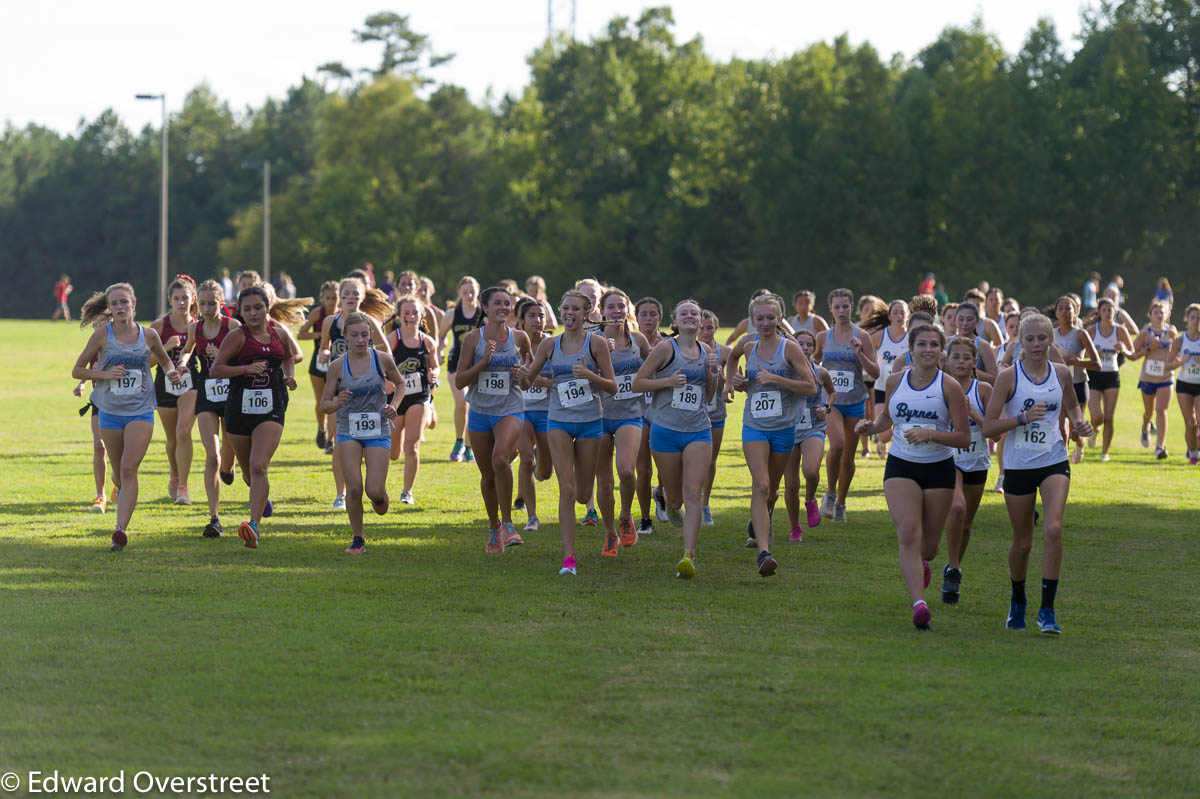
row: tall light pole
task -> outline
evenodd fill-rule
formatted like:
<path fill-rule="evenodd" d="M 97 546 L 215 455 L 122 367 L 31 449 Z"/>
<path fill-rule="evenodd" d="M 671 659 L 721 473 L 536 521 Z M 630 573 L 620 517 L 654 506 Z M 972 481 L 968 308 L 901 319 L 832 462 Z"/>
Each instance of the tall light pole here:
<path fill-rule="evenodd" d="M 263 228 L 262 239 L 263 255 L 262 264 L 263 272 L 262 276 L 265 283 L 270 281 L 270 165 L 269 160 L 264 159 L 261 163 L 263 170 Z M 257 168 L 261 162 L 253 161 L 244 161 L 241 165 L 243 169 L 250 169 Z"/>
<path fill-rule="evenodd" d="M 168 126 L 165 94 L 136 94 L 136 100 L 161 100 L 162 108 L 161 153 L 160 227 L 159 252 L 158 303 L 164 315 L 168 309 L 168 300 L 166 296 L 167 278 L 168 230 Z"/>

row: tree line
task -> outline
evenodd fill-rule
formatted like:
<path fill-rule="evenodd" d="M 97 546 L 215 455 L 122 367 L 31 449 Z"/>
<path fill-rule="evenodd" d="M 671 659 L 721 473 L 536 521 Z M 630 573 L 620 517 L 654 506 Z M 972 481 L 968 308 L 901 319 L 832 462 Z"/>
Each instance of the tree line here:
<path fill-rule="evenodd" d="M 1157 276 L 1168 275 L 1181 302 L 1200 289 L 1192 258 L 1200 246 L 1200 60 L 1200 5 L 1186 0 L 1102 2 L 1085 10 L 1080 47 L 1068 57 L 1051 21 L 1038 21 L 1017 53 L 1008 55 L 981 22 L 947 30 L 913 57 L 884 59 L 869 43 L 853 47 L 844 36 L 777 59 L 714 61 L 698 39 L 677 41 L 669 8 L 650 8 L 634 19 L 619 16 L 590 41 L 550 40 L 529 56 L 530 82 L 519 94 L 475 104 L 460 87 L 436 82 L 437 66 L 447 61 L 397 13 L 373 14 L 356 33 L 365 48 L 383 48 L 378 65 L 357 69 L 331 62 L 263 106 L 237 112 L 202 84 L 170 119 L 170 271 L 203 279 L 218 271 L 260 268 L 261 178 L 241 164 L 269 158 L 272 165 L 272 270 L 287 270 L 304 294 L 369 260 L 378 272 L 411 268 L 434 279 L 444 300 L 464 273 L 489 282 L 541 273 L 553 294 L 584 275 L 669 301 L 688 295 L 733 316 L 756 287 L 826 291 L 841 284 L 889 297 L 911 295 L 924 273 L 935 272 L 953 297 L 985 278 L 1026 303 L 1048 303 L 1065 290 L 1078 290 L 1091 271 L 1122 275 L 1135 306 L 1150 298 Z M 51 311 L 51 288 L 60 273 L 71 274 L 79 295 L 128 278 L 143 298 L 154 295 L 158 229 L 159 131 L 131 132 L 110 109 L 66 136 L 36 125 L 6 126 L 0 139 L 0 269 L 9 289 L 0 296 L 0 316 L 41 316 Z"/>

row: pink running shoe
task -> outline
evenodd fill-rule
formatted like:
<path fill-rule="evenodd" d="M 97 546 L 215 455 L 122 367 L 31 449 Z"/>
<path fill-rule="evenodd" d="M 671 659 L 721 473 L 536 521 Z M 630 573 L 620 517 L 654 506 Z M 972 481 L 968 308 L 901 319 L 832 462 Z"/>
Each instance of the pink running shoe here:
<path fill-rule="evenodd" d="M 575 555 L 571 555 L 564 559 L 562 567 L 558 572 L 560 576 L 571 575 L 573 576 L 577 574 L 577 563 Z"/>
<path fill-rule="evenodd" d="M 928 561 L 922 560 L 923 572 L 923 578 L 924 588 L 928 588 L 931 581 L 931 569 Z"/>
<path fill-rule="evenodd" d="M 926 630 L 930 629 L 931 613 L 926 603 L 922 600 L 918 604 L 914 606 L 912 620 L 913 624 L 917 629 Z"/>
<path fill-rule="evenodd" d="M 789 541 L 796 542 L 803 542 L 803 530 L 801 526 L 797 525 L 791 528 L 789 537 Z"/>
<path fill-rule="evenodd" d="M 818 526 L 822 518 L 820 512 L 818 502 L 815 500 L 805 502 L 807 526 L 810 530 Z"/>

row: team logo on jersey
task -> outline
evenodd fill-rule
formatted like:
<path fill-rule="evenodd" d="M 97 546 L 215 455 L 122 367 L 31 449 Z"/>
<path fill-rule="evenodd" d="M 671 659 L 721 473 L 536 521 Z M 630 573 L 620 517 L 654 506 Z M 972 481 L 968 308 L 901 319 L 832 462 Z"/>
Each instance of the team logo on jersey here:
<path fill-rule="evenodd" d="M 901 418 L 907 422 L 915 418 L 931 420 L 935 421 L 939 419 L 939 415 L 936 411 L 924 409 L 911 408 L 904 402 L 898 402 L 892 416 Z"/>
<path fill-rule="evenodd" d="M 331 344 L 331 353 L 332 357 L 337 357 L 345 354 L 348 350 L 348 343 L 343 339 L 339 339 Z"/>
<path fill-rule="evenodd" d="M 1028 411 L 1039 401 L 1033 398 L 1026 398 L 1023 403 L 1022 408 L 1022 412 Z M 1048 414 L 1059 409 L 1059 404 L 1056 402 L 1047 401 L 1046 413 Z"/>

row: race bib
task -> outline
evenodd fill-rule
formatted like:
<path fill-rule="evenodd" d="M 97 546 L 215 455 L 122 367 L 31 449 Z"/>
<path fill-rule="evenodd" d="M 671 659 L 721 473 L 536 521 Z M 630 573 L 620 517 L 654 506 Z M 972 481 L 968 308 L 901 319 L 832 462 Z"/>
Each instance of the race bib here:
<path fill-rule="evenodd" d="M 683 386 L 674 388 L 672 394 L 671 407 L 676 409 L 694 411 L 700 410 L 703 396 L 702 390 L 698 386 L 690 384 L 686 384 Z"/>
<path fill-rule="evenodd" d="M 585 379 L 572 379 L 556 384 L 561 407 L 568 408 L 588 404 L 593 398 L 592 389 L 589 381 Z"/>
<path fill-rule="evenodd" d="M 935 425 L 931 424 L 908 423 L 896 427 L 896 436 L 903 439 L 903 446 L 914 451 L 927 451 L 935 448 L 939 445 L 936 442 L 923 440 L 919 443 L 914 444 L 909 442 L 905 434 L 909 430 L 936 430 Z"/>
<path fill-rule="evenodd" d="M 382 437 L 381 413 L 377 412 L 348 413 L 349 433 L 354 439 L 370 439 Z"/>
<path fill-rule="evenodd" d="M 209 402 L 216 403 L 223 403 L 227 400 L 229 391 L 229 380 L 227 379 L 206 379 L 205 384 L 205 394 Z"/>
<path fill-rule="evenodd" d="M 1108 372 L 1114 372 L 1118 370 L 1117 355 L 1116 351 L 1106 351 L 1102 350 L 1100 353 L 1100 361 L 1101 371 Z"/>
<path fill-rule="evenodd" d="M 782 416 L 782 405 L 781 392 L 774 390 L 769 391 L 758 391 L 750 396 L 750 406 L 751 416 L 755 418 L 770 418 Z"/>
<path fill-rule="evenodd" d="M 636 396 L 632 391 L 632 385 L 635 375 L 631 374 L 625 374 L 616 377 L 617 386 L 617 392 L 612 396 L 617 400 L 627 400 L 632 399 Z"/>
<path fill-rule="evenodd" d="M 649 406 L 652 404 L 653 396 L 651 392 L 646 392 L 644 395 L 646 405 Z"/>
<path fill-rule="evenodd" d="M 511 373 L 507 371 L 485 371 L 480 374 L 477 380 L 477 386 L 480 393 L 491 395 L 507 395 L 509 392 Z"/>
<path fill-rule="evenodd" d="M 545 386 L 534 385 L 522 392 L 523 397 L 526 403 L 538 403 L 545 399 L 547 395 Z"/>
<path fill-rule="evenodd" d="M 244 389 L 242 397 L 242 413 L 248 415 L 262 415 L 271 413 L 273 409 L 273 395 L 271 389 Z"/>
<path fill-rule="evenodd" d="M 969 445 L 965 448 L 960 448 L 956 451 L 964 457 L 977 455 L 984 450 L 983 436 L 981 428 L 973 426 L 971 430 L 971 440 Z"/>
<path fill-rule="evenodd" d="M 723 402 L 722 391 L 718 390 L 713 395 L 706 405 L 706 410 L 711 414 L 719 411 Z"/>
<path fill-rule="evenodd" d="M 806 431 L 812 429 L 812 411 L 806 402 L 801 408 L 800 414 L 795 429 L 797 431 Z"/>
<path fill-rule="evenodd" d="M 318 360 L 315 364 L 316 371 L 323 373 L 327 373 L 329 368 L 329 361 L 322 363 Z"/>
<path fill-rule="evenodd" d="M 835 392 L 840 394 L 850 391 L 854 385 L 855 371 L 828 370 Z"/>
<path fill-rule="evenodd" d="M 113 379 L 110 383 L 110 389 L 113 394 L 118 395 L 132 395 L 141 393 L 143 374 L 141 371 L 127 371 L 123 377 Z"/>
<path fill-rule="evenodd" d="M 1161 377 L 1165 375 L 1166 371 L 1166 365 L 1165 361 L 1159 360 L 1148 360 L 1145 362 L 1144 373 L 1150 377 Z"/>
<path fill-rule="evenodd" d="M 165 387 L 167 393 L 177 397 L 180 396 L 193 388 L 192 379 L 190 372 L 184 372 L 181 376 L 181 381 L 178 385 L 174 384 L 168 379 L 164 379 Z"/>
<path fill-rule="evenodd" d="M 1016 437 L 1015 449 L 1035 452 L 1048 452 L 1057 441 L 1057 432 L 1051 430 L 1052 424 L 1045 419 L 1031 422 L 1017 428 L 1010 434 Z"/>
<path fill-rule="evenodd" d="M 1193 360 L 1184 365 L 1180 373 L 1180 379 L 1186 382 L 1193 383 L 1200 382 L 1200 364 Z"/>
<path fill-rule="evenodd" d="M 423 389 L 421 376 L 421 372 L 406 372 L 404 375 L 404 396 L 421 393 Z"/>

